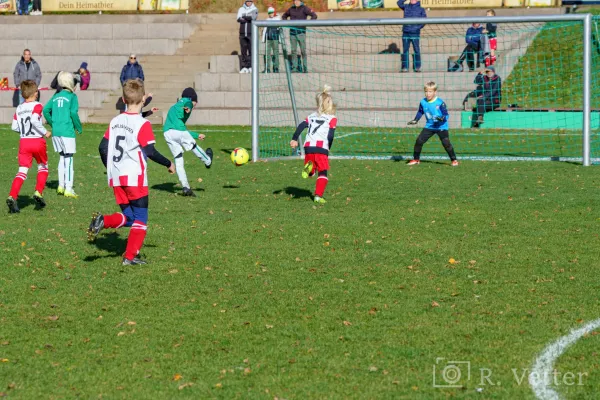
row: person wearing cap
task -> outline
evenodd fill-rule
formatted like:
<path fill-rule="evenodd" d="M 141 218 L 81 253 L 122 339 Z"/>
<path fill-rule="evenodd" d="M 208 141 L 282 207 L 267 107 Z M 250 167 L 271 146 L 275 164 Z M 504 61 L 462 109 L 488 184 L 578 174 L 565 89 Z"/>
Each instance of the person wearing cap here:
<path fill-rule="evenodd" d="M 281 28 L 277 27 L 263 28 L 262 42 L 266 43 L 265 70 L 262 72 L 268 72 L 279 73 L 279 44 Z M 268 19 L 273 21 L 278 20 L 282 20 L 280 16 L 276 14 L 275 10 L 272 6 L 268 6 Z"/>
<path fill-rule="evenodd" d="M 191 151 L 195 155 L 205 164 L 206 168 L 210 168 L 212 164 L 213 152 L 211 148 L 207 148 L 205 151 L 197 145 L 196 139 L 204 140 L 206 135 L 197 133 L 187 130 L 185 125 L 191 114 L 192 110 L 196 105 L 198 100 L 197 94 L 193 88 L 187 88 L 183 90 L 181 97 L 169 110 L 163 128 L 164 136 L 168 146 L 172 153 L 175 161 L 176 171 L 183 189 L 182 196 L 196 197 L 191 188 L 184 168 L 183 151 Z"/>
<path fill-rule="evenodd" d="M 290 29 L 290 33 L 291 61 L 292 65 L 291 70 L 293 72 L 307 72 L 306 38 L 306 27 L 296 27 Z M 317 14 L 300 0 L 294 0 L 293 6 L 286 11 L 282 16 L 283 20 L 307 20 L 309 15 L 312 21 L 313 20 L 317 19 Z M 297 48 L 299 45 L 302 57 L 302 64 L 297 56 Z"/>
<path fill-rule="evenodd" d="M 484 73 L 477 88 L 474 93 L 474 97 L 477 97 L 477 101 L 473 116 L 472 117 L 472 126 L 478 128 L 484 121 L 484 114 L 489 111 L 492 111 L 500 107 L 502 96 L 501 92 L 502 88 L 501 78 L 496 73 L 495 67 L 492 65 L 485 68 Z"/>
<path fill-rule="evenodd" d="M 137 57 L 135 54 L 131 54 L 127 63 L 122 69 L 120 76 L 120 81 L 122 85 L 128 80 L 135 79 L 139 79 L 143 82 L 145 79 L 143 69 L 141 65 L 137 61 Z"/>
<path fill-rule="evenodd" d="M 237 21 L 240 25 L 239 30 L 239 37 L 241 53 L 241 66 L 240 73 L 252 73 L 251 62 L 251 49 L 252 27 L 252 22 L 258 18 L 258 10 L 254 4 L 253 0 L 246 0 L 239 9 L 237 15 Z"/>
<path fill-rule="evenodd" d="M 89 73 L 88 67 L 88 63 L 86 62 L 82 62 L 78 71 L 78 73 L 80 77 L 80 90 L 87 90 L 89 86 L 91 78 L 90 71 Z"/>

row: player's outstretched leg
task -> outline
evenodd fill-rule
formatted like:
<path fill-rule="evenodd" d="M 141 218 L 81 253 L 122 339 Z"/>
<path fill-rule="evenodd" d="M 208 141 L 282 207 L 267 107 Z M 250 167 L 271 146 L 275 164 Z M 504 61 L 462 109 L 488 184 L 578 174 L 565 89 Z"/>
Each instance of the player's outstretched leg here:
<path fill-rule="evenodd" d="M 88 237 L 88 241 L 94 241 L 99 233 L 104 227 L 104 216 L 99 212 L 93 213 L 91 221 L 87 231 Z"/>
<path fill-rule="evenodd" d="M 194 145 L 194 146 L 191 150 L 197 157 L 203 161 L 206 167 L 206 168 L 210 168 L 212 164 L 213 154 L 213 152 L 211 148 L 207 148 L 206 152 L 200 147 L 196 145 Z"/>
<path fill-rule="evenodd" d="M 413 159 L 407 165 L 416 165 L 420 164 L 420 155 L 424 144 L 436 133 L 427 129 L 423 129 L 417 138 L 414 146 Z"/>
<path fill-rule="evenodd" d="M 9 197 L 12 197 L 16 201 L 19 195 L 22 186 L 24 182 L 27 178 L 28 168 L 26 167 L 19 167 L 18 172 L 15 177 L 11 186 Z"/>
<path fill-rule="evenodd" d="M 319 171 L 317 181 L 316 179 L 316 184 L 314 200 L 315 203 L 324 204 L 327 202 L 323 197 L 328 181 L 327 170 L 324 171 Z"/>
<path fill-rule="evenodd" d="M 312 177 L 314 174 L 314 169 L 315 171 L 314 165 L 312 161 L 309 161 L 305 163 L 305 164 L 302 171 L 302 178 L 307 179 L 308 177 Z"/>
<path fill-rule="evenodd" d="M 122 264 L 125 265 L 131 265 L 146 264 L 145 260 L 141 260 L 138 256 L 143 244 L 147 231 L 148 209 L 143 207 L 131 206 L 133 213 L 134 220 L 130 231 Z"/>
<path fill-rule="evenodd" d="M 451 143 L 449 139 L 449 136 L 448 131 L 441 131 L 439 134 L 442 144 L 448 155 L 451 161 L 451 165 L 453 166 L 457 166 L 459 165 L 455 152 Z"/>
<path fill-rule="evenodd" d="M 57 190 L 57 194 L 60 195 L 64 195 L 65 189 L 65 161 L 64 152 L 59 152 L 60 156 L 58 164 L 58 181 L 59 181 Z"/>
<path fill-rule="evenodd" d="M 93 213 L 91 222 L 88 229 L 88 240 L 93 242 L 102 229 L 109 228 L 113 228 L 117 229 L 123 227 L 128 227 L 132 226 L 134 219 L 133 212 L 129 204 L 120 205 L 122 212 L 108 215 L 103 215 L 102 213 L 98 212 Z"/>
<path fill-rule="evenodd" d="M 174 156 L 174 159 L 176 168 L 176 172 L 179 180 L 182 186 L 182 195 L 189 197 L 195 197 L 194 193 L 191 189 L 188 181 L 186 172 L 184 166 L 183 152 L 178 153 L 180 154 Z"/>

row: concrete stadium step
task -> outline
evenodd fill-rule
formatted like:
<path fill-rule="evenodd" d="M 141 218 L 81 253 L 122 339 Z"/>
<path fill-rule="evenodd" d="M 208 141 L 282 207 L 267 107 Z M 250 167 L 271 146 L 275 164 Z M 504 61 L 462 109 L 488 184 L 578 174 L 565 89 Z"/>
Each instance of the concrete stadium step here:
<path fill-rule="evenodd" d="M 34 57 L 41 55 L 78 55 L 82 56 L 105 55 L 119 55 L 126 56 L 132 53 L 141 54 L 174 54 L 183 44 L 185 40 L 167 39 L 94 39 L 93 37 L 89 39 L 74 40 L 48 39 L 50 40 L 39 39 L 11 39 L 7 40 L 2 44 L 7 48 L 2 54 L 21 54 L 24 48 L 30 48 Z"/>
<path fill-rule="evenodd" d="M 333 92 L 340 92 L 345 90 L 360 91 L 389 91 L 392 87 L 395 91 L 416 90 L 422 90 L 424 83 L 430 81 L 434 81 L 438 84 L 440 92 L 465 90 L 467 92 L 474 89 L 473 80 L 477 74 L 468 72 L 457 73 L 439 72 L 427 72 L 420 73 L 321 73 L 291 74 L 295 91 L 311 91 L 315 93 L 326 84 L 332 86 Z M 241 74 L 237 73 L 225 74 L 201 73 L 196 75 L 195 87 L 200 91 L 213 92 L 251 92 L 251 74 Z M 288 91 L 287 78 L 285 73 L 277 74 L 260 74 L 259 79 L 268 82 L 268 90 L 265 85 L 261 86 L 261 93 L 277 91 Z M 503 70 L 498 67 L 499 73 Z"/>
<path fill-rule="evenodd" d="M 340 109 L 349 108 L 376 109 L 391 109 L 412 108 L 416 114 L 420 102 L 424 97 L 424 90 L 406 91 L 394 91 L 394 87 L 384 91 L 349 91 L 337 92 L 333 93 L 335 102 Z M 198 97 L 198 103 L 197 108 L 251 108 L 251 92 L 199 92 Z M 270 94 L 263 94 L 259 99 L 261 108 L 291 108 L 291 101 L 288 92 L 274 92 Z M 468 92 L 462 91 L 445 91 L 440 93 L 440 97 L 444 99 L 449 109 L 461 109 L 463 100 Z M 312 91 L 295 91 L 296 103 L 298 107 L 309 107 L 314 105 L 316 93 Z"/>
<path fill-rule="evenodd" d="M 80 108 L 100 108 L 110 92 L 95 90 L 87 90 L 85 91 L 76 91 Z M 0 107 L 13 107 L 13 101 L 14 91 L 0 91 Z M 55 92 L 53 89 L 48 91 L 41 91 L 41 101 L 44 105 L 54 94 Z"/>
<path fill-rule="evenodd" d="M 72 72 L 77 71 L 83 61 L 87 62 L 92 73 L 92 77 L 95 72 L 120 72 L 122 68 L 127 62 L 127 57 L 119 56 L 89 56 L 91 57 L 76 55 L 78 56 L 62 56 L 58 55 L 44 56 L 36 56 L 34 52 L 34 60 L 37 62 L 43 73 L 62 70 Z M 0 71 L 13 71 L 20 58 L 14 56 L 0 55 Z"/>
<path fill-rule="evenodd" d="M 370 110 L 366 111 L 359 109 L 338 109 L 337 116 L 339 121 L 338 127 L 346 126 L 376 128 L 393 128 L 406 127 L 407 122 L 413 119 L 415 115 L 415 110 Z M 251 113 L 249 109 L 242 108 L 238 109 L 224 109 L 215 108 L 211 109 L 195 109 L 186 125 L 243 125 L 247 126 L 251 124 Z M 261 127 L 274 126 L 292 127 L 295 125 L 291 110 L 273 109 L 261 110 L 260 119 Z M 459 111 L 450 111 L 451 117 L 449 124 L 450 129 L 460 128 L 461 123 Z M 298 110 L 300 116 L 305 116 L 315 111 L 314 109 L 303 108 Z M 417 127 L 423 127 L 425 122 L 421 121 Z M 289 131 L 291 136 L 294 131 Z"/>
<path fill-rule="evenodd" d="M 96 73 L 92 72 L 92 76 L 90 85 L 90 89 L 97 90 L 114 90 L 120 88 L 120 73 Z M 51 83 L 58 71 L 43 71 L 40 87 L 49 87 Z M 0 77 L 8 77 L 9 79 L 10 87 L 14 84 L 12 71 L 10 72 L 0 72 Z"/>

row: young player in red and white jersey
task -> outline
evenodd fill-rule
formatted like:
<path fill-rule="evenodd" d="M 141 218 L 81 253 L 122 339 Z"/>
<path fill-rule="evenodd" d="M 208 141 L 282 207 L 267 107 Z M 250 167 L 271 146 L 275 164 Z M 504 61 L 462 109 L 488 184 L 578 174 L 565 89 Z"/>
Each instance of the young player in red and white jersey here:
<path fill-rule="evenodd" d="M 12 130 L 20 134 L 18 161 L 19 165 L 18 173 L 13 181 L 8 199 L 6 201 L 10 213 L 20 213 L 17 203 L 17 199 L 21 188 L 27 176 L 28 171 L 35 157 L 38 167 L 37 180 L 33 197 L 38 209 L 44 208 L 46 205 L 43 194 L 48 175 L 48 161 L 46 141 L 52 134 L 44 128 L 41 120 L 43 105 L 36 101 L 38 91 L 36 81 L 26 80 L 20 84 L 20 89 L 25 102 L 18 106 L 14 115 L 12 123 Z"/>
<path fill-rule="evenodd" d="M 148 186 L 146 157 L 168 168 L 169 173 L 173 174 L 175 170 L 174 164 L 162 155 L 154 148 L 155 138 L 150 122 L 140 115 L 144 94 L 144 83 L 140 80 L 128 80 L 123 87 L 123 99 L 129 110 L 112 119 L 100 145 L 100 152 L 102 160 L 107 169 L 108 185 L 113 188 L 116 201 L 121 208 L 121 212 L 108 215 L 94 213 L 88 231 L 88 239 L 93 240 L 103 228 L 110 228 L 131 227 L 123 260 L 123 265 L 147 264 L 138 255 L 146 235 L 148 215 Z"/>
<path fill-rule="evenodd" d="M 335 115 L 336 107 L 330 94 L 331 86 L 325 85 L 323 91 L 316 96 L 318 111 L 308 116 L 306 120 L 299 124 L 290 143 L 291 147 L 295 149 L 298 147 L 298 140 L 303 130 L 308 128 L 304 146 L 305 156 L 305 162 L 302 174 L 303 179 L 314 175 L 318 170 L 314 200 L 314 203 L 325 204 L 326 200 L 322 197 L 328 182 L 328 178 L 329 162 L 328 157 L 334 138 L 335 131 L 337 124 L 337 119 Z"/>

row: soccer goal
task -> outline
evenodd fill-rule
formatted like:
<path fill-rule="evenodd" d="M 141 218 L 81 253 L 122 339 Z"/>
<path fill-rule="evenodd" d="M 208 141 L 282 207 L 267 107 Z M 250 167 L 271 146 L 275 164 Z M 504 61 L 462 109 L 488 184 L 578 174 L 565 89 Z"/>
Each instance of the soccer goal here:
<path fill-rule="evenodd" d="M 459 159 L 502 160 L 560 160 L 581 162 L 586 165 L 599 160 L 600 96 L 598 92 L 600 49 L 592 28 L 597 22 L 589 13 L 546 16 L 401 19 L 288 21 L 258 21 L 253 25 L 252 120 L 253 160 L 299 156 L 288 146 L 295 126 L 315 110 L 315 96 L 325 84 L 330 85 L 337 105 L 338 126 L 331 157 L 402 160 L 411 156 L 415 140 L 425 121 L 424 116 L 417 127 L 407 127 L 407 122 L 413 119 L 424 96 L 423 85 L 431 80 L 438 85 L 438 96 L 445 101 L 450 115 L 450 135 Z M 420 58 L 415 54 L 413 45 L 406 57 L 402 53 L 408 35 L 402 33 L 405 24 L 424 25 L 419 38 Z M 291 29 L 305 27 L 306 58 L 292 52 L 290 37 Z M 424 147 L 422 159 L 447 158 L 442 146 L 432 140 Z M 262 29 L 280 28 L 278 45 L 262 42 Z M 497 24 L 495 47 L 485 31 L 480 34 L 475 23 L 485 30 L 488 23 Z M 466 48 L 466 34 L 469 27 L 475 28 L 479 45 Z M 273 47 L 278 47 L 278 64 L 272 55 Z M 494 66 L 495 74 L 483 71 L 487 65 Z M 501 90 L 493 93 L 500 78 Z"/>

